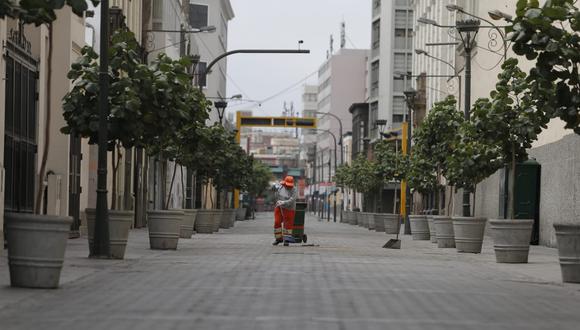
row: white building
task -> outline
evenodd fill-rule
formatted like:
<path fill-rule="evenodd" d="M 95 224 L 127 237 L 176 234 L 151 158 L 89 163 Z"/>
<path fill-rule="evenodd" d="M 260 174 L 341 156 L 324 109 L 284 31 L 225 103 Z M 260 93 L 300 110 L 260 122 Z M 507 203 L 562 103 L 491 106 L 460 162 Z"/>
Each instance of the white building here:
<path fill-rule="evenodd" d="M 386 129 L 398 128 L 405 119 L 407 109 L 403 92 L 410 87 L 407 75 L 412 72 L 412 58 L 413 12 L 410 0 L 391 0 L 387 1 L 373 0 L 372 13 L 371 48 L 369 63 L 368 88 L 367 93 L 369 108 L 370 138 L 378 138 L 378 131 L 375 123 L 378 119 L 387 120 Z"/>
<path fill-rule="evenodd" d="M 195 34 L 195 38 L 198 45 L 201 58 L 198 68 L 198 74 L 205 71 L 208 64 L 217 57 L 227 51 L 228 29 L 228 22 L 234 18 L 234 12 L 229 0 L 189 0 L 189 22 L 192 28 L 201 28 L 213 25 L 216 29 L 214 33 L 199 33 Z M 227 58 L 223 58 L 215 65 L 211 69 L 211 73 L 208 73 L 204 79 L 199 76 L 197 83 L 203 85 L 205 95 L 213 100 L 217 98 L 227 98 L 226 91 L 227 67 Z M 212 109 L 210 121 L 214 122 L 218 120 L 218 114 L 216 109 Z"/>

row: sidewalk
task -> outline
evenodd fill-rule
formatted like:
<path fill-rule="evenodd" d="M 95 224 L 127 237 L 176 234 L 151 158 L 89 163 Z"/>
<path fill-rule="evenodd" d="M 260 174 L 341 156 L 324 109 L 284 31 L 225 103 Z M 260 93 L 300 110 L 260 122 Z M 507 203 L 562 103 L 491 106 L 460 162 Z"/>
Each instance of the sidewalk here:
<path fill-rule="evenodd" d="M 519 265 L 496 264 L 490 240 L 486 239 L 481 255 L 459 254 L 453 249 L 439 249 L 428 241 L 412 241 L 410 236 L 403 236 L 402 250 L 389 250 L 380 248 L 392 236 L 345 224 L 320 221 L 309 215 L 306 224 L 309 242 L 318 246 L 272 247 L 272 214 L 258 214 L 255 221 L 237 222 L 235 227 L 212 235 L 196 235 L 190 240 L 180 240 L 178 251 L 151 251 L 146 230 L 131 231 L 126 259 L 118 261 L 88 259 L 87 238 L 69 240 L 60 290 L 10 289 L 6 258 L 0 262 L 0 329 L 220 329 L 443 329 L 577 329 L 580 324 L 580 285 L 562 284 L 556 250 L 543 247 L 532 247 L 529 264 Z"/>

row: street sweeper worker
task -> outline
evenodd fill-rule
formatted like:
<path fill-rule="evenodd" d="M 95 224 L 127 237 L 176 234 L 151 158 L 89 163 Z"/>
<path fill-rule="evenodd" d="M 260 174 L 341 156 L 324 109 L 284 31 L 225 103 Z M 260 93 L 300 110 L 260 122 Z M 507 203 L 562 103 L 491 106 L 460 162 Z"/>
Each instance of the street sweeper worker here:
<path fill-rule="evenodd" d="M 295 241 L 292 234 L 295 214 L 297 194 L 297 190 L 294 185 L 294 178 L 291 176 L 286 176 L 284 180 L 274 185 L 272 189 L 275 191 L 277 200 L 274 211 L 275 220 L 274 225 L 274 230 L 275 240 L 273 245 L 277 245 L 283 242 L 286 246 Z"/>

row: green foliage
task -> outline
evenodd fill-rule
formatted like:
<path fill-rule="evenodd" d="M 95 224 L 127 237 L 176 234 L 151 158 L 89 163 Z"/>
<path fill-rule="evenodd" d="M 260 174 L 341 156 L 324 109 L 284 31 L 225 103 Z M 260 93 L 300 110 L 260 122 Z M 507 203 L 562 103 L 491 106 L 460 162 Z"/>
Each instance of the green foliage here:
<path fill-rule="evenodd" d="M 436 190 L 439 186 L 437 174 L 431 161 L 425 158 L 423 154 L 413 152 L 410 157 L 403 158 L 405 166 L 407 169 L 405 173 L 406 175 L 406 180 L 408 185 L 411 190 L 416 191 L 422 194 L 427 194 Z"/>
<path fill-rule="evenodd" d="M 580 57 L 580 12 L 574 0 L 547 0 L 541 8 L 538 0 L 518 0 L 517 5 L 516 16 L 511 27 L 507 27 L 508 37 L 513 43 L 513 50 L 516 54 L 524 56 L 529 60 L 535 61 L 535 65 L 530 71 L 528 80 L 532 83 L 531 88 L 532 93 L 538 101 L 537 105 L 538 109 L 552 117 L 558 117 L 566 122 L 566 128 L 573 129 L 576 134 L 580 134 L 580 77 L 579 73 Z"/>
<path fill-rule="evenodd" d="M 503 71 L 499 74 L 495 90 L 490 93 L 491 99 L 483 98 L 476 101 L 472 111 L 472 123 L 476 139 L 498 147 L 503 158 L 503 164 L 507 165 L 515 161 L 522 161 L 527 159 L 527 149 L 531 148 L 533 143 L 546 125 L 549 119 L 544 112 L 538 110 L 536 98 L 532 91 L 532 84 L 527 80 L 527 76 L 518 66 L 518 59 L 510 58 L 502 66 Z"/>
<path fill-rule="evenodd" d="M 258 197 L 270 186 L 270 182 L 272 178 L 272 174 L 270 168 L 259 161 L 253 160 L 251 176 L 248 181 L 247 192 L 254 196 Z"/>
<path fill-rule="evenodd" d="M 352 169 L 350 165 L 346 164 L 341 164 L 336 170 L 334 178 L 334 180 L 337 184 L 337 185 L 345 187 L 352 187 L 353 183 Z"/>
<path fill-rule="evenodd" d="M 109 114 L 107 119 L 109 150 L 119 141 L 126 149 L 135 146 L 148 148 L 149 154 L 160 154 L 168 159 L 180 161 L 185 155 L 184 144 L 192 140 L 196 142 L 199 128 L 208 117 L 209 104 L 201 92 L 193 87 L 188 69 L 192 62 L 191 58 L 173 60 L 164 54 L 160 54 L 150 67 L 141 63 L 140 48 L 132 33 L 125 31 L 119 31 L 112 37 L 112 44 L 109 50 Z M 91 47 L 85 47 L 78 62 L 72 65 L 68 78 L 73 80 L 74 86 L 64 99 L 63 108 L 63 115 L 67 124 L 61 131 L 66 134 L 75 134 L 88 139 L 90 144 L 98 143 L 99 119 L 99 77 L 98 56 Z"/>
<path fill-rule="evenodd" d="M 86 0 L 4 0 L 0 0 L 0 18 L 9 17 L 23 20 L 27 24 L 34 24 L 37 26 L 46 23 L 50 23 L 56 19 L 56 15 L 55 10 L 63 8 L 65 4 L 71 7 L 72 11 L 81 17 L 88 8 L 88 4 Z M 100 2 L 100 0 L 89 0 L 96 7 Z"/>
<path fill-rule="evenodd" d="M 449 96 L 445 100 L 435 103 L 425 119 L 414 133 L 413 140 L 414 138 L 413 153 L 421 155 L 421 157 L 426 159 L 432 166 L 432 171 L 445 170 L 447 155 L 452 154 L 458 141 L 458 131 L 464 120 L 463 114 L 457 110 L 457 102 L 453 96 Z"/>
<path fill-rule="evenodd" d="M 365 193 L 371 192 L 377 190 L 382 184 L 382 182 L 377 164 L 377 162 L 369 160 L 363 155 L 359 154 L 353 161 L 351 165 L 352 176 L 352 180 L 351 184 L 354 189 L 360 192 Z"/>
<path fill-rule="evenodd" d="M 400 181 L 406 177 L 408 166 L 407 159 L 400 151 L 396 150 L 394 143 L 386 140 L 381 140 L 374 146 L 374 156 L 377 164 L 376 165 L 378 174 L 383 183 L 388 183 L 394 181 Z"/>
<path fill-rule="evenodd" d="M 109 101 L 110 113 L 107 119 L 109 147 L 110 151 L 116 142 L 120 141 L 125 148 L 139 145 L 146 130 L 142 106 L 149 100 L 143 100 L 139 92 L 142 86 L 151 82 L 151 75 L 146 66 L 140 63 L 139 46 L 133 34 L 129 32 L 119 32 L 114 35 L 108 56 L 110 61 L 109 76 L 110 85 L 109 92 Z M 73 81 L 74 87 L 64 98 L 63 105 L 63 115 L 67 125 L 60 130 L 66 134 L 74 134 L 89 139 L 90 144 L 98 143 L 99 113 L 98 105 L 99 93 L 99 73 L 98 56 L 91 47 L 83 47 L 79 61 L 73 64 L 67 76 Z"/>

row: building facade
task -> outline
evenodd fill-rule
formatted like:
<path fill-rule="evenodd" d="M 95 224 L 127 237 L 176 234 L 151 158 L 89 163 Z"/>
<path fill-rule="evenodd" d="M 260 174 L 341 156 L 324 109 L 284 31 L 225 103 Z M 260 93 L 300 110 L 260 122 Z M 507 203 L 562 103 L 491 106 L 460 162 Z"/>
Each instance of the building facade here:
<path fill-rule="evenodd" d="M 375 139 L 379 137 L 378 127 L 375 123 L 378 119 L 387 121 L 386 129 L 394 129 L 399 128 L 402 122 L 406 119 L 407 109 L 403 92 L 411 86 L 409 75 L 412 71 L 413 9 L 410 0 L 394 0 L 388 1 L 372 0 L 371 50 L 369 60 L 367 97 L 369 105 L 370 127 L 370 138 Z"/>
<path fill-rule="evenodd" d="M 469 18 L 464 15 L 447 9 L 447 5 L 459 5 L 467 12 L 489 20 L 488 11 L 497 10 L 514 15 L 517 1 L 508 1 L 492 0 L 486 1 L 464 0 L 446 0 L 442 1 L 414 0 L 413 7 L 415 12 L 414 27 L 416 31 L 414 43 L 415 50 L 420 49 L 444 61 L 435 60 L 422 54 L 416 56 L 413 65 L 413 75 L 444 75 L 455 74 L 460 77 L 449 80 L 445 78 L 424 78 L 427 111 L 433 103 L 449 95 L 456 95 L 459 99 L 459 111 L 463 111 L 465 102 L 464 79 L 465 63 L 463 47 L 459 45 L 428 46 L 427 43 L 459 42 L 447 30 L 416 22 L 421 17 L 431 19 L 442 25 L 454 25 L 458 19 Z M 563 129 L 564 123 L 555 118 L 540 135 L 538 140 L 529 151 L 530 157 L 536 160 L 541 167 L 540 184 L 536 187 L 539 200 L 536 217 L 538 221 L 537 236 L 540 245 L 555 246 L 556 242 L 553 226 L 555 222 L 577 223 L 580 203 L 580 176 L 577 169 L 575 153 L 568 150 L 577 150 L 580 146 L 580 138 L 571 131 Z M 471 105 L 478 97 L 488 97 L 490 91 L 494 89 L 504 54 L 503 43 L 498 34 L 481 29 L 476 40 L 478 47 L 473 53 L 472 70 Z M 475 200 L 475 215 L 490 218 L 503 218 L 502 206 L 505 202 L 505 171 L 501 170 L 478 185 Z M 533 64 L 520 56 L 520 67 L 527 72 Z M 455 198 L 455 205 L 460 205 L 462 196 L 456 193 L 451 197 Z M 461 207 L 456 207 L 453 213 L 460 215 Z M 507 58 L 515 56 L 508 47 Z M 505 22 L 491 22 L 503 26 Z M 486 21 L 481 25 L 489 25 Z"/>
<path fill-rule="evenodd" d="M 214 26 L 216 30 L 212 33 L 199 33 L 195 34 L 195 38 L 201 58 L 198 67 L 197 84 L 203 86 L 205 95 L 213 100 L 218 99 L 226 99 L 227 63 L 227 58 L 223 58 L 215 65 L 211 68 L 211 72 L 204 76 L 199 74 L 205 71 L 208 64 L 217 57 L 227 51 L 228 29 L 228 22 L 234 18 L 234 12 L 229 0 L 189 0 L 189 20 L 192 28 L 201 28 L 209 26 Z M 218 121 L 218 114 L 216 109 L 213 108 L 210 120 L 212 123 Z"/>

